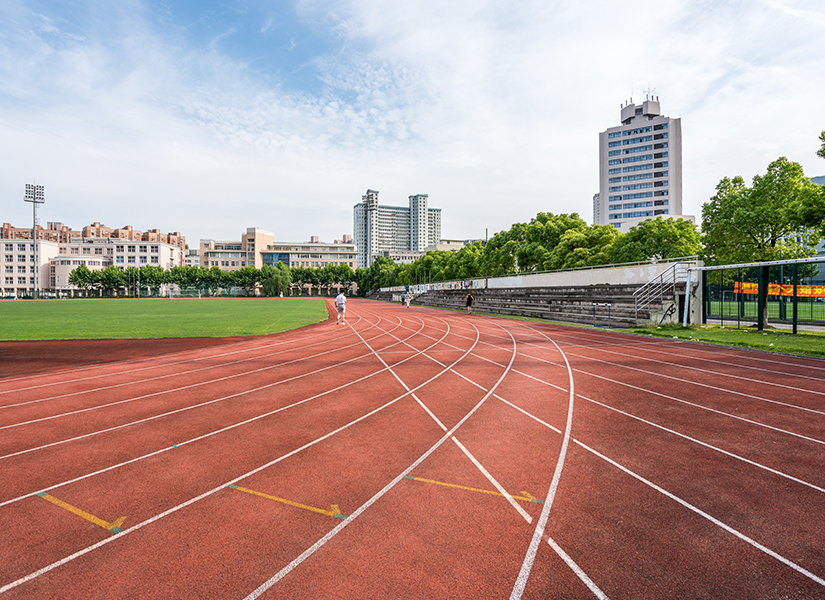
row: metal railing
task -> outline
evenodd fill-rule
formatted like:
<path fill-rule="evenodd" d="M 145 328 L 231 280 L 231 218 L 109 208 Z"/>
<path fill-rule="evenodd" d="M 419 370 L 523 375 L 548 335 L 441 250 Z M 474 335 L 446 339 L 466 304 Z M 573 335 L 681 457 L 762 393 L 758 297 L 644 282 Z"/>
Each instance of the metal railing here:
<path fill-rule="evenodd" d="M 666 297 L 676 300 L 676 296 L 675 292 L 677 283 L 683 282 L 687 280 L 688 271 L 693 263 L 681 262 L 677 262 L 655 278 L 643 285 L 633 293 L 635 300 L 635 307 L 636 317 L 638 320 L 638 312 L 648 306 L 655 300 L 664 301 Z"/>

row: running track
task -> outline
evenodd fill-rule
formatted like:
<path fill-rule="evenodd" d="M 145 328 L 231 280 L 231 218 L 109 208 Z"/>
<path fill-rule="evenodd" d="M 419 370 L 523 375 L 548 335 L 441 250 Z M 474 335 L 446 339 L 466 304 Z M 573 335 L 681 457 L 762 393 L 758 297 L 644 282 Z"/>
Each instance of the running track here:
<path fill-rule="evenodd" d="M 86 598 L 614 598 L 825 598 L 825 362 L 495 318 L 351 299 L 346 327 L 328 322 L 300 330 L 172 354 L 0 379 L 0 599 Z"/>

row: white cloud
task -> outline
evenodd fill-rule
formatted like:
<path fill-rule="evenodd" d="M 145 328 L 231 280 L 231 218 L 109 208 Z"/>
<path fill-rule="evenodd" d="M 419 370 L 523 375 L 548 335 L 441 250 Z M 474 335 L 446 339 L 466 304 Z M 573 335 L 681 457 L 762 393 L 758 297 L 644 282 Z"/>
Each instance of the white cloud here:
<path fill-rule="evenodd" d="M 431 205 L 443 208 L 444 237 L 479 237 L 544 211 L 591 213 L 590 199 L 598 188 L 597 133 L 618 123 L 620 102 L 652 85 L 667 114 L 683 118 L 686 212 L 696 214 L 722 175 L 753 176 L 780 154 L 801 162 L 810 176 L 825 173 L 825 163 L 814 158 L 818 132 L 825 128 L 825 107 L 819 75 L 824 71 L 823 10 L 817 2 L 698 2 L 528 2 L 480 1 L 379 3 L 365 0 L 312 1 L 296 4 L 300 21 L 334 43 L 335 51 L 316 55 L 309 64 L 321 86 L 301 91 L 221 49 L 245 34 L 232 22 L 208 43 L 193 46 L 184 31 L 169 26 L 162 30 L 140 4 L 90 7 L 95 17 L 78 24 L 16 4 L 0 10 L 0 34 L 0 151 L 0 192 L 6 200 L 2 220 L 24 224 L 29 217 L 21 198 L 23 184 L 35 176 L 47 186 L 46 217 L 79 227 L 91 221 L 182 231 L 193 242 L 199 237 L 234 238 L 249 225 L 273 230 L 283 239 L 302 240 L 315 233 L 328 240 L 351 231 L 351 209 L 368 187 L 381 190 L 381 201 L 398 205 L 413 193 L 430 193 Z M 271 16 L 258 19 L 259 32 L 291 52 L 296 46 L 294 34 L 277 41 Z"/>

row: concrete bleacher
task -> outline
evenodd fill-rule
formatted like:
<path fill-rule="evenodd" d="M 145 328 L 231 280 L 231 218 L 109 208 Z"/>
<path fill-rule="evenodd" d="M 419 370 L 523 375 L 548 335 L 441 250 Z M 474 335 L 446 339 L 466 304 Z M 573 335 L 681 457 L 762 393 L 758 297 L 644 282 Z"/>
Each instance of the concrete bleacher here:
<path fill-rule="evenodd" d="M 658 325 L 665 313 L 670 312 L 664 322 L 678 319 L 678 303 L 672 295 L 655 301 L 637 313 L 634 293 L 641 285 L 587 285 L 583 286 L 500 288 L 472 289 L 474 300 L 473 312 L 533 317 L 560 322 L 610 327 L 625 328 L 652 322 Z M 415 296 L 410 304 L 464 310 L 467 290 L 434 290 Z M 393 293 L 382 292 L 373 298 L 392 302 Z M 684 294 L 683 283 L 677 292 Z"/>

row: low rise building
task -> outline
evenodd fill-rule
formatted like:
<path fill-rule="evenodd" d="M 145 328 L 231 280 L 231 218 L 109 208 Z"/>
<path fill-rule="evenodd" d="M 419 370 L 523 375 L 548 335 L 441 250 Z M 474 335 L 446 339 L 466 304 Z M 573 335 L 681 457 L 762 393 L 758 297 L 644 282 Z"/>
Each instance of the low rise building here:
<path fill-rule="evenodd" d="M 68 282 L 71 272 L 83 263 L 90 271 L 101 270 L 113 265 L 121 269 L 131 267 L 140 268 L 148 265 L 168 270 L 183 263 L 183 251 L 176 245 L 172 245 L 165 242 L 151 242 L 135 241 L 106 237 L 100 238 L 89 237 L 85 238 L 74 238 L 71 243 L 57 245 L 58 252 L 48 260 L 48 284 L 42 287 L 60 295 L 73 292 L 77 288 Z"/>
<path fill-rule="evenodd" d="M 263 264 L 274 266 L 280 261 L 288 267 L 303 267 L 322 268 L 328 265 L 347 265 L 354 271 L 358 266 L 358 255 L 356 246 L 352 242 L 352 236 L 345 235 L 342 240 L 336 240 L 332 243 L 319 242 L 319 236 L 312 236 L 310 241 L 300 244 L 284 242 L 276 242 L 268 245 L 266 249 L 261 252 Z"/>

